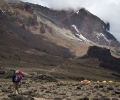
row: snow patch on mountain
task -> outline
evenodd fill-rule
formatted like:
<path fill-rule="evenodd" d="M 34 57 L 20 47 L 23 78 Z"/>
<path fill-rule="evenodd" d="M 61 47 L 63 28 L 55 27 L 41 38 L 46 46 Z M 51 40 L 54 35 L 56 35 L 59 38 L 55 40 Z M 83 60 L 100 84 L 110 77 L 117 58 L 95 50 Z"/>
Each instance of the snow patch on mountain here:
<path fill-rule="evenodd" d="M 84 36 L 80 34 L 76 34 L 76 35 L 81 41 L 85 40 L 83 41 L 89 42 Z"/>
<path fill-rule="evenodd" d="M 99 41 L 102 36 L 109 44 L 110 46 L 110 41 L 107 39 L 103 33 L 97 33 L 97 36 L 96 36 Z"/>
<path fill-rule="evenodd" d="M 78 11 L 75 13 L 79 14 L 79 11 Z"/>
<path fill-rule="evenodd" d="M 0 8 L 0 9 L 2 12 L 3 13 L 5 12 Z"/>
<path fill-rule="evenodd" d="M 79 31 L 75 25 L 72 25 L 72 26 L 79 34 Z"/>
<path fill-rule="evenodd" d="M 105 28 L 104 25 L 103 28 Z"/>
<path fill-rule="evenodd" d="M 91 42 L 87 39 L 81 34 L 80 33 L 76 26 L 76 25 L 73 24 L 72 26 L 76 31 L 78 33 L 74 34 L 81 40 L 79 41 L 82 41 Z"/>

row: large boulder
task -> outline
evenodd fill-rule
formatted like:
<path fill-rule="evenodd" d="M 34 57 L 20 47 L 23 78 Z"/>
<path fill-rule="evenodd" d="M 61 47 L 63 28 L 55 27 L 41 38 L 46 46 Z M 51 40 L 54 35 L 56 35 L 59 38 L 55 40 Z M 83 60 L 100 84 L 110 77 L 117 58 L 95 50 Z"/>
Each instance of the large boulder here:
<path fill-rule="evenodd" d="M 39 74 L 34 76 L 33 75 L 32 80 L 37 81 L 41 81 L 45 80 L 49 82 L 57 82 L 57 79 L 53 77 L 50 75 Z"/>

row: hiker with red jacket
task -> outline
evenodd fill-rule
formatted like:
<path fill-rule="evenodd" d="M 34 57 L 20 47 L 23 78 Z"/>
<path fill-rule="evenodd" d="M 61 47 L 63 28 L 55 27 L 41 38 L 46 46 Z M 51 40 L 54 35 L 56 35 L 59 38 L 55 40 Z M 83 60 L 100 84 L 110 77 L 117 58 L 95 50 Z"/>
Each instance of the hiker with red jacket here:
<path fill-rule="evenodd" d="M 20 70 L 19 70 L 15 71 L 15 72 L 12 78 L 13 86 L 14 90 L 14 94 L 18 94 L 17 93 L 19 94 L 19 85 L 22 79 L 22 74 L 24 73 Z"/>

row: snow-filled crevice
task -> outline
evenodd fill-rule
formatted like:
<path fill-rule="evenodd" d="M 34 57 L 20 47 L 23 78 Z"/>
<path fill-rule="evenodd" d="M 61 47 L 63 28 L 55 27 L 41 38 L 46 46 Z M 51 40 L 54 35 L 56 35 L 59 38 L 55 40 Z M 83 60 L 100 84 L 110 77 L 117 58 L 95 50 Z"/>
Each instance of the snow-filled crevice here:
<path fill-rule="evenodd" d="M 76 31 L 78 33 L 74 34 L 82 41 L 89 42 L 91 42 L 87 39 L 81 34 L 80 33 L 76 26 L 76 25 L 73 24 L 72 26 Z"/>

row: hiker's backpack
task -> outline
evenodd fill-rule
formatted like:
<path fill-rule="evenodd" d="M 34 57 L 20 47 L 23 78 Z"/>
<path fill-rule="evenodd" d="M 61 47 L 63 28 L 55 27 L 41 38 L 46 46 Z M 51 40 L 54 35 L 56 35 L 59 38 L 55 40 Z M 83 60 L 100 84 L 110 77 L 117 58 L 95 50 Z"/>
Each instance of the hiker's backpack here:
<path fill-rule="evenodd" d="M 13 82 L 20 82 L 22 78 L 22 74 L 18 74 L 20 73 L 16 74 L 16 72 L 13 76 Z"/>

